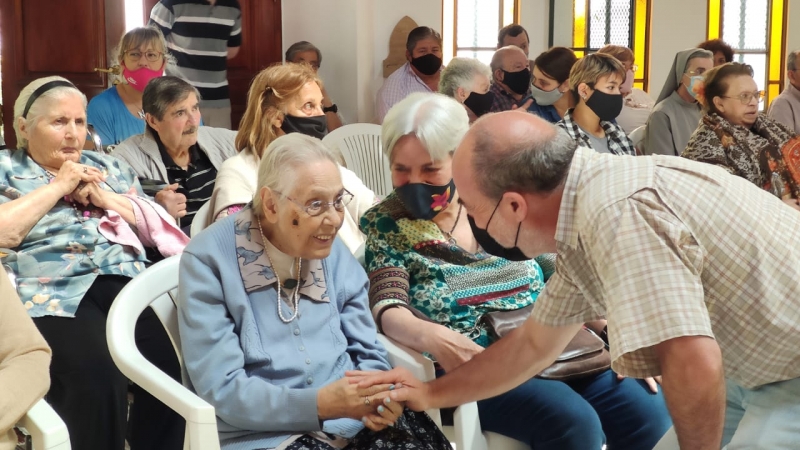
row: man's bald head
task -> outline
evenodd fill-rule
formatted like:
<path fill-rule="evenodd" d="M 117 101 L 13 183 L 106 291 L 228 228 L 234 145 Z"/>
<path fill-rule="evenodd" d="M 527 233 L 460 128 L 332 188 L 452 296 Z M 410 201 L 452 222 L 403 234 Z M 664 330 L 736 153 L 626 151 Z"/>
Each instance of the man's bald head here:
<path fill-rule="evenodd" d="M 499 70 L 504 70 L 508 72 L 516 72 L 529 66 L 528 58 L 524 51 L 518 47 L 513 45 L 508 45 L 497 50 L 493 55 L 490 66 L 493 73 Z"/>
<path fill-rule="evenodd" d="M 454 158 L 454 167 L 469 172 L 466 177 L 474 180 L 482 194 L 492 199 L 500 198 L 504 192 L 513 191 L 524 193 L 546 193 L 552 191 L 562 184 L 565 179 L 577 145 L 564 131 L 539 117 L 525 112 L 507 111 L 499 113 L 485 115 L 475 122 L 456 151 Z"/>

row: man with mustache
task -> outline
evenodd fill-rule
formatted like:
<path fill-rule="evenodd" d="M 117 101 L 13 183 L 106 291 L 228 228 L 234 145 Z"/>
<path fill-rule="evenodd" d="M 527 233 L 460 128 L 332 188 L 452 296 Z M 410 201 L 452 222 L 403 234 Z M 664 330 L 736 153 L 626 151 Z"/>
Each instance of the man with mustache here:
<path fill-rule="evenodd" d="M 112 155 L 129 163 L 143 184 L 143 188 L 174 217 L 180 221 L 180 225 L 187 234 L 196 213 L 202 205 L 210 199 L 218 170 L 224 160 L 236 153 L 234 142 L 236 132 L 227 129 L 200 126 L 200 95 L 194 87 L 184 80 L 173 76 L 165 76 L 150 81 L 143 93 L 142 107 L 145 114 L 145 133 L 128 138 L 116 147 Z"/>

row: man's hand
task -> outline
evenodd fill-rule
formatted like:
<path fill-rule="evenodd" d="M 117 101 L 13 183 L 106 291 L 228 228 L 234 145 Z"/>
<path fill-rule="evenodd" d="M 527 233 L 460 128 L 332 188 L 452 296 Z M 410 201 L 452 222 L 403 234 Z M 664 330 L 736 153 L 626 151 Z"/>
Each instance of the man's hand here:
<path fill-rule="evenodd" d="M 511 108 L 513 110 L 517 110 L 525 112 L 527 112 L 527 109 L 531 106 L 533 102 L 533 98 L 530 98 L 522 104 L 520 105 L 513 104 Z"/>
<path fill-rule="evenodd" d="M 350 371 L 346 372 L 346 377 L 352 377 L 352 382 L 357 382 L 360 389 L 367 389 L 374 386 L 379 386 L 392 385 L 397 386 L 388 394 L 392 401 L 403 402 L 410 408 L 415 411 L 423 411 L 430 408 L 430 391 L 428 385 L 415 378 L 409 371 L 403 368 L 396 368 L 389 371 L 383 372 L 370 372 Z"/>
<path fill-rule="evenodd" d="M 665 341 L 656 345 L 654 349 L 662 370 L 663 381 L 662 386 L 665 398 L 674 426 L 681 450 L 719 450 L 722 438 L 725 412 L 726 387 L 723 371 L 721 351 L 713 338 L 706 336 L 684 336 Z"/>
<path fill-rule="evenodd" d="M 650 377 L 642 379 L 648 386 L 650 391 L 654 394 L 658 394 L 658 385 L 660 385 L 662 381 L 661 376 L 657 376 L 655 377 Z M 627 377 L 621 374 L 617 374 L 617 379 L 621 381 Z"/>
<path fill-rule="evenodd" d="M 174 218 L 178 219 L 186 215 L 186 196 L 175 191 L 180 187 L 178 183 L 169 185 L 155 194 L 155 201 L 164 208 Z"/>

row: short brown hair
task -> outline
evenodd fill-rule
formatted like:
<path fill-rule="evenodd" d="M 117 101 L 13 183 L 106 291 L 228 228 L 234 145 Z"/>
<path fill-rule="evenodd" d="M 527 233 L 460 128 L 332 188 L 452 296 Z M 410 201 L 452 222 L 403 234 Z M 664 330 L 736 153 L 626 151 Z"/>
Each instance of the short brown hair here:
<path fill-rule="evenodd" d="M 163 54 L 164 61 L 170 61 L 171 57 L 168 50 L 166 41 L 162 33 L 158 28 L 147 26 L 134 28 L 124 34 L 115 50 L 120 64 L 123 64 L 125 53 L 132 49 L 136 49 L 145 44 L 156 44 L 161 47 L 161 51 Z"/>
<path fill-rule="evenodd" d="M 527 32 L 521 25 L 517 24 L 510 24 L 500 29 L 498 35 L 498 43 L 497 47 L 498 49 L 506 45 L 503 42 L 507 36 L 516 37 L 523 33 L 525 34 L 526 39 L 530 42 L 529 36 Z"/>
<path fill-rule="evenodd" d="M 614 57 L 618 60 L 623 63 L 627 61 L 633 62 L 635 58 L 632 50 L 626 47 L 622 46 L 609 44 L 603 47 L 596 52 L 610 55 Z"/>
<path fill-rule="evenodd" d="M 703 110 L 708 113 L 720 114 L 713 102 L 714 97 L 722 97 L 727 93 L 729 86 L 729 80 L 731 77 L 744 75 L 753 77 L 754 71 L 750 65 L 736 62 L 731 62 L 713 68 L 705 73 L 704 78 L 704 94 L 705 100 L 703 106 Z"/>
<path fill-rule="evenodd" d="M 621 62 L 612 56 L 600 53 L 595 53 L 587 55 L 576 62 L 571 69 L 569 78 L 570 89 L 574 95 L 578 96 L 578 88 L 579 84 L 584 83 L 593 89 L 598 80 L 602 77 L 617 73 L 624 81 L 626 75 L 624 67 Z"/>
<path fill-rule="evenodd" d="M 552 48 L 540 54 L 534 61 L 534 66 L 536 67 L 547 76 L 555 80 L 560 84 L 569 79 L 571 69 L 577 61 L 577 57 L 571 49 L 564 47 L 552 47 Z"/>
<path fill-rule="evenodd" d="M 310 66 L 306 64 L 297 64 L 291 63 L 283 64 L 277 63 L 263 70 L 255 76 L 250 86 L 248 93 L 247 107 L 241 120 L 234 144 L 239 152 L 248 149 L 260 158 L 266 148 L 278 135 L 278 129 L 272 125 L 273 120 L 286 114 L 287 105 L 301 90 L 309 82 L 314 82 L 322 88 L 322 82 Z"/>
<path fill-rule="evenodd" d="M 733 62 L 734 51 L 732 47 L 726 43 L 721 39 L 711 39 L 703 42 L 696 47 L 710 51 L 713 53 L 719 52 L 723 54 L 727 63 Z"/>

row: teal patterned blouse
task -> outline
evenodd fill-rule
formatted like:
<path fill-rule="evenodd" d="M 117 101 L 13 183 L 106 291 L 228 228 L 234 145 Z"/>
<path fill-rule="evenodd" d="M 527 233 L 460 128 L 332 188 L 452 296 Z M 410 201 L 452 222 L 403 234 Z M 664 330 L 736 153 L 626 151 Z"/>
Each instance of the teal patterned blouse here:
<path fill-rule="evenodd" d="M 144 270 L 146 258 L 120 245 L 111 243 L 98 232 L 99 219 L 105 214 L 101 209 L 93 208 L 86 210 L 62 199 L 35 224 L 19 246 L 13 249 L 1 249 L 6 255 L 2 260 L 17 276 L 17 290 L 22 301 L 31 317 L 52 316 L 74 317 L 81 300 L 97 276 L 109 274 L 132 277 Z M 14 200 L 48 184 L 51 180 L 46 171 L 29 157 L 24 150 L 9 151 L 0 151 L 0 204 Z M 128 165 L 112 157 L 94 152 L 82 151 L 80 160 L 81 164 L 97 167 L 108 177 L 102 188 L 123 194 L 132 192 L 144 195 L 133 171 Z"/>
<path fill-rule="evenodd" d="M 476 325 L 481 316 L 491 311 L 515 310 L 533 303 L 544 286 L 545 275 L 549 276 L 554 271 L 553 254 L 540 259 L 547 268 L 544 273 L 538 261 L 514 262 L 490 255 L 482 251 L 473 254 L 449 242 L 435 222 L 413 218 L 396 195 L 392 192 L 384 201 L 367 211 L 361 220 L 361 229 L 367 236 L 365 259 L 371 283 L 370 292 L 370 306 L 379 326 L 381 312 L 389 306 L 410 306 L 435 321 L 471 338 L 478 344 L 485 347 L 493 342 L 487 330 Z"/>

